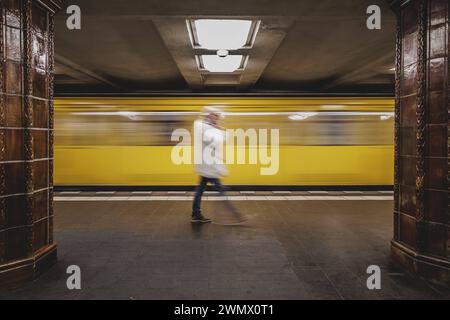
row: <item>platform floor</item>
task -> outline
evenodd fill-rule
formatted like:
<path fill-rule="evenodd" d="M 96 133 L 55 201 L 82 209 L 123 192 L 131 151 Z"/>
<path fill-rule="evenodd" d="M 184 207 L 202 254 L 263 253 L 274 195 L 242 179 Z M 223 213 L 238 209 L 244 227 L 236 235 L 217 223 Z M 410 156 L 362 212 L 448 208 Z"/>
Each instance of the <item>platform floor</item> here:
<path fill-rule="evenodd" d="M 389 245 L 392 235 L 392 200 L 365 199 L 340 201 L 323 199 L 314 201 L 300 200 L 252 200 L 249 196 L 246 200 L 231 202 L 251 220 L 239 226 L 195 225 L 190 224 L 190 202 L 175 199 L 131 201 L 128 194 L 127 199 L 106 200 L 60 199 L 55 202 L 55 234 L 58 245 L 59 261 L 51 270 L 37 280 L 22 287 L 0 293 L 0 299 L 39 299 L 450 299 L 450 293 L 404 274 L 391 265 L 389 258 Z M 80 266 L 82 271 L 82 289 L 71 291 L 66 288 L 66 267 L 74 264 Z M 370 291 L 366 286 L 366 268 L 370 265 L 379 265 L 382 270 L 382 289 Z M 226 214 L 222 201 L 205 201 L 203 205 L 205 214 Z M 72 196 L 58 194 L 60 198 Z"/>

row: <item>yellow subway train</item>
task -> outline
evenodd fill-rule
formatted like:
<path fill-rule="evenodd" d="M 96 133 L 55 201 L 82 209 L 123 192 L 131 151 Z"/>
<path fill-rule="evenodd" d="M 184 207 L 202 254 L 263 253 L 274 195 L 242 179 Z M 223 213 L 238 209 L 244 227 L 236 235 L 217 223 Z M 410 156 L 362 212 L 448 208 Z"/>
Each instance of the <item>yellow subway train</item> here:
<path fill-rule="evenodd" d="M 393 180 L 394 101 L 388 98 L 360 98 L 354 97 L 332 98 L 250 97 L 154 97 L 148 98 L 56 98 L 55 106 L 54 182 L 56 186 L 191 186 L 198 182 L 192 164 L 173 161 L 174 149 L 180 145 L 180 140 L 173 136 L 177 129 L 191 133 L 194 120 L 198 118 L 204 106 L 213 106 L 220 109 L 224 115 L 222 123 L 225 128 L 250 132 L 277 131 L 279 147 L 271 151 L 278 153 L 277 168 L 269 174 L 262 174 L 262 168 L 267 167 L 267 163 L 248 161 L 255 146 L 249 146 L 248 139 L 233 146 L 236 155 L 241 151 L 246 158 L 244 163 L 233 162 L 228 165 L 229 175 L 223 181 L 230 185 L 283 186 L 356 186 L 391 185 Z M 189 150 L 189 142 L 183 141 L 183 145 Z"/>

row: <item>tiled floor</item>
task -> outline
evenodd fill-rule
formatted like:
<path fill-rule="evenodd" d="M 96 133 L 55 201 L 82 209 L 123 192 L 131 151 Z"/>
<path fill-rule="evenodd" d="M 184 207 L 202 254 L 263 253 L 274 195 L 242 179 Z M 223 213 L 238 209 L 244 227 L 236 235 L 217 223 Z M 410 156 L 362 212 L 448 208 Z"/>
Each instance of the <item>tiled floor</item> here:
<path fill-rule="evenodd" d="M 245 224 L 233 226 L 210 225 L 190 225 L 190 203 L 186 201 L 118 201 L 63 201 L 55 203 L 56 222 L 55 231 L 58 244 L 59 261 L 50 271 L 36 281 L 17 289 L 1 292 L 0 297 L 4 299 L 198 299 L 437 299 L 450 299 L 450 293 L 404 274 L 392 266 L 389 259 L 389 244 L 392 234 L 392 202 L 374 200 L 322 201 L 234 201 L 234 205 L 250 219 Z M 70 291 L 66 288 L 66 267 L 74 264 L 80 266 L 82 271 L 82 290 Z M 366 267 L 376 264 L 382 268 L 382 290 L 369 291 L 366 287 Z M 217 219 L 226 214 L 223 201 L 208 201 L 203 204 L 204 212 Z M 170 196 L 185 196 L 178 193 Z"/>

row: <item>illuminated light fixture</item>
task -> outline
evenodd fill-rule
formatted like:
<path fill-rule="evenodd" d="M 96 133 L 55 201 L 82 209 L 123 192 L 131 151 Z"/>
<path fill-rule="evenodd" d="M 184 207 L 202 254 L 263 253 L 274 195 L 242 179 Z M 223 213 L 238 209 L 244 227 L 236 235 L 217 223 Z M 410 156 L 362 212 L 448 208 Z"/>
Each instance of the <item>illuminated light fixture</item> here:
<path fill-rule="evenodd" d="M 210 73 L 226 73 L 241 72 L 245 69 L 249 56 L 245 52 L 253 47 L 260 24 L 260 20 L 232 19 L 200 19 L 187 19 L 186 22 L 189 35 L 193 49 L 198 51 L 194 52 L 199 71 Z M 237 52 L 235 50 L 242 50 Z"/>
<path fill-rule="evenodd" d="M 197 56 L 197 60 L 199 67 L 199 69 L 204 70 L 215 73 L 231 73 L 244 68 L 247 59 L 244 59 L 244 56 L 240 55 L 228 55 L 224 57 L 221 57 L 217 55 L 203 55 Z"/>
<path fill-rule="evenodd" d="M 188 28 L 192 44 L 194 48 L 199 48 L 211 50 L 218 50 L 222 49 L 229 50 L 234 50 L 251 47 L 259 27 L 259 21 L 245 20 L 219 19 L 198 19 L 194 20 L 188 20 Z"/>
<path fill-rule="evenodd" d="M 217 52 L 217 56 L 221 57 L 225 57 L 228 56 L 229 52 L 228 50 L 224 49 L 219 49 Z"/>
<path fill-rule="evenodd" d="M 305 120 L 306 119 L 314 116 L 317 115 L 317 112 L 302 112 L 294 114 L 293 114 L 288 117 L 290 120 L 294 120 L 296 121 L 301 120 Z"/>
<path fill-rule="evenodd" d="M 388 70 L 390 71 L 395 71 L 395 67 L 393 67 Z"/>

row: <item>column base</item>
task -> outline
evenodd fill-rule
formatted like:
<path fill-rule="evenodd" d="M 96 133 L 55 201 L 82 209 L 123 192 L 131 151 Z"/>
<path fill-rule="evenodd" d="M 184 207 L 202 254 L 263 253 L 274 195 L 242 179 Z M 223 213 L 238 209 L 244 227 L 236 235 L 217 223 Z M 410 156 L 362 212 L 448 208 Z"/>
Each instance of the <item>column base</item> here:
<path fill-rule="evenodd" d="M 47 270 L 57 262 L 57 247 L 55 243 L 36 252 L 32 257 L 25 259 L 11 262 L 6 264 L 0 265 L 0 288 L 15 286 L 38 277 L 41 273 Z"/>
<path fill-rule="evenodd" d="M 411 249 L 392 239 L 391 244 L 391 256 L 393 261 L 408 272 L 414 275 L 438 285 L 450 287 L 450 261 L 444 260 L 429 256 L 419 254 Z"/>

